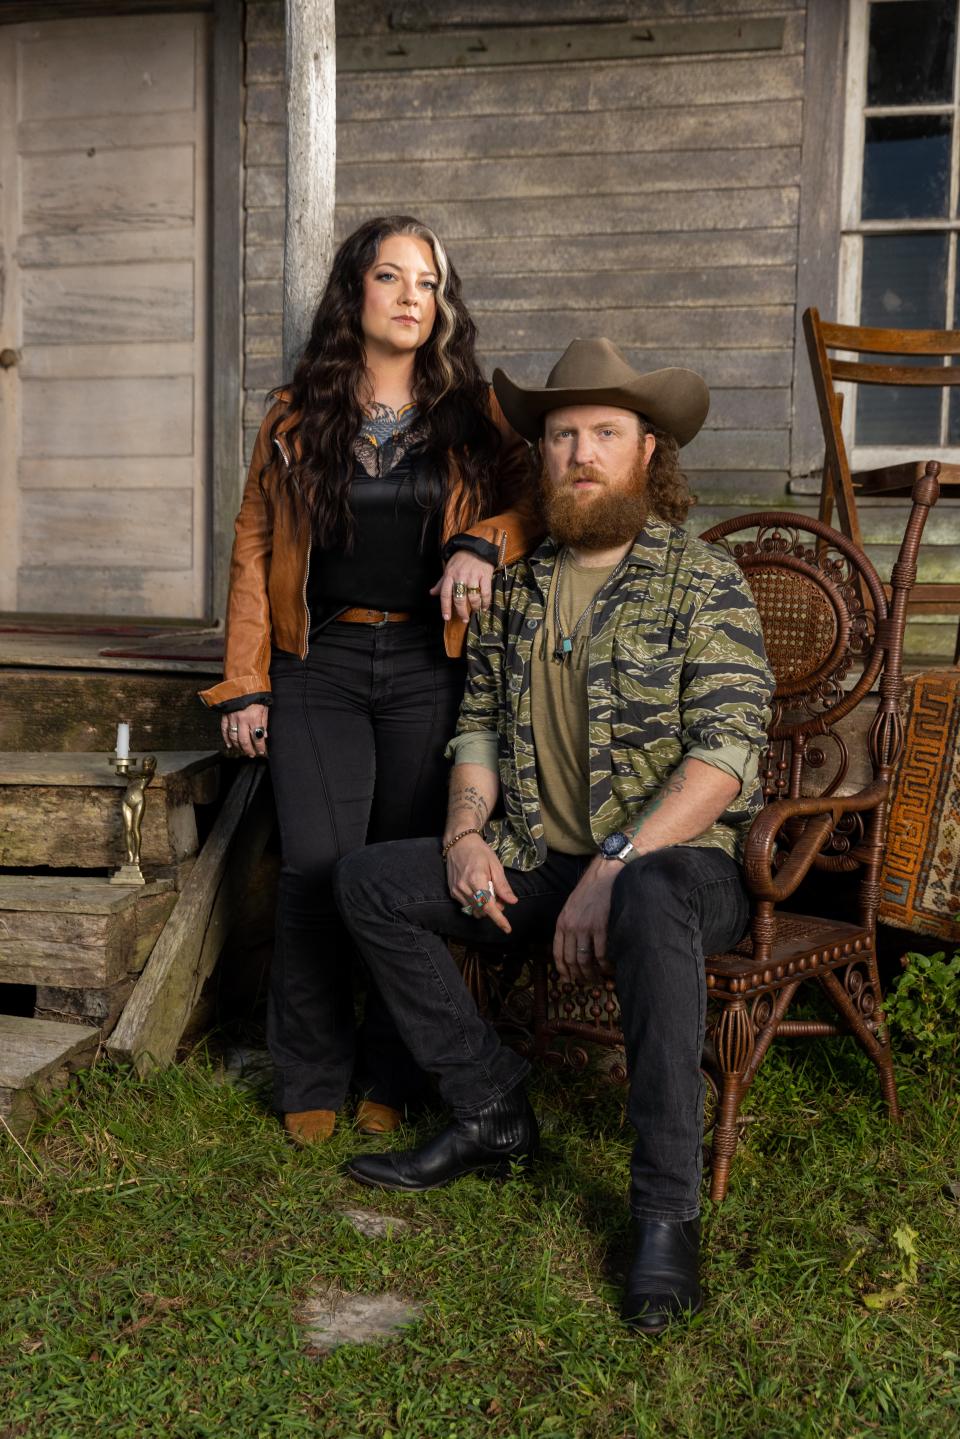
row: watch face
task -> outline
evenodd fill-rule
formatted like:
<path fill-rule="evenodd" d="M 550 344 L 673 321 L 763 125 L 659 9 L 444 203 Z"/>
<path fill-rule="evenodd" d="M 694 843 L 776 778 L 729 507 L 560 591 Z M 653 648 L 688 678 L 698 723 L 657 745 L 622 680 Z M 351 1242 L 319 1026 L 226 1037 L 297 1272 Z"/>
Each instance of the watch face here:
<path fill-rule="evenodd" d="M 606 857 L 617 857 L 624 848 L 630 843 L 626 835 L 621 832 L 614 832 L 603 840 L 600 846 L 601 853 Z"/>

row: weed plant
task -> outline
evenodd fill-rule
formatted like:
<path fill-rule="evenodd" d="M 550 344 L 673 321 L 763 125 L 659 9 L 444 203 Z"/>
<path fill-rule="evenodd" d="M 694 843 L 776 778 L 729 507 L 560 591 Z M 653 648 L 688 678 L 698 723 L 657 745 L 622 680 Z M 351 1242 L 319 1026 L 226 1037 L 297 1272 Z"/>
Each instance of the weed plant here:
<path fill-rule="evenodd" d="M 224 1082 L 214 1062 L 202 1055 L 143 1082 L 103 1067 L 87 1073 L 71 1095 L 53 1100 L 23 1148 L 0 1139 L 0 1435 L 5 1439 L 181 1439 L 474 1439 L 611 1439 L 678 1435 L 688 1439 L 954 1438 L 960 1434 L 960 1118 L 955 1074 L 945 1067 L 900 1071 L 903 1127 L 887 1125 L 873 1070 L 850 1041 L 773 1052 L 749 1097 L 747 1122 L 726 1203 L 704 1209 L 706 1309 L 692 1323 L 653 1342 L 632 1336 L 617 1319 L 619 1283 L 627 1251 L 626 1197 L 629 1149 L 620 1091 L 589 1079 L 547 1073 L 533 1085 L 548 1151 L 531 1176 L 493 1185 L 474 1178 L 420 1198 L 358 1190 L 340 1172 L 347 1154 L 425 1135 L 438 1121 L 429 1115 L 418 1130 L 374 1141 L 341 1124 L 331 1144 L 306 1151 L 290 1147 L 260 1098 Z M 349 1291 L 394 1291 L 423 1305 L 423 1319 L 389 1344 L 310 1352 L 295 1316 L 298 1303 L 316 1280 Z M 404 1218 L 410 1227 L 381 1239 L 362 1238 L 340 1212 L 357 1204 Z"/>

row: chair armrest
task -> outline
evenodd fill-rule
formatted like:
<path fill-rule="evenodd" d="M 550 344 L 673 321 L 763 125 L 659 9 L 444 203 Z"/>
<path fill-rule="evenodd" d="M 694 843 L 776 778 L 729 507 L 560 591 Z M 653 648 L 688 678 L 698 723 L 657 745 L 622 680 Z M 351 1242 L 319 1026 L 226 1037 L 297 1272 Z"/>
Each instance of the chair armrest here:
<path fill-rule="evenodd" d="M 810 870 L 817 856 L 844 814 L 872 810 L 887 799 L 890 787 L 886 781 L 876 781 L 854 795 L 773 800 L 753 822 L 745 842 L 744 867 L 747 888 L 754 897 L 780 903 L 793 893 Z M 810 821 L 794 844 L 786 861 L 779 871 L 774 870 L 773 853 L 777 835 L 791 819 L 805 817 Z"/>

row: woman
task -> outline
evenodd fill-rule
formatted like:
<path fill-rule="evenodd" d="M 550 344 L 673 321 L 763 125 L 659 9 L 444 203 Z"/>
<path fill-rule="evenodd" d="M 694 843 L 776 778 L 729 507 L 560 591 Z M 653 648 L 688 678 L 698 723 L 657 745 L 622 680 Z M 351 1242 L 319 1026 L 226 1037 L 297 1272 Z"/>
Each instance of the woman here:
<path fill-rule="evenodd" d="M 278 392 L 259 432 L 236 528 L 228 606 L 224 680 L 200 697 L 221 710 L 224 740 L 250 757 L 266 754 L 267 729 L 282 848 L 276 944 L 268 1010 L 268 1042 L 276 1069 L 275 1102 L 290 1136 L 302 1144 L 329 1137 L 351 1082 L 363 1097 L 357 1122 L 372 1133 L 394 1128 L 422 1080 L 376 993 L 368 993 L 364 1023 L 355 1035 L 351 949 L 331 896 L 332 871 L 340 856 L 368 842 L 441 833 L 445 806 L 445 745 L 453 732 L 463 688 L 462 644 L 469 613 L 488 604 L 493 569 L 526 553 L 539 534 L 524 444 L 509 428 L 474 359 L 475 327 L 461 298 L 459 279 L 434 232 L 407 216 L 369 220 L 340 246 L 291 385 Z"/>

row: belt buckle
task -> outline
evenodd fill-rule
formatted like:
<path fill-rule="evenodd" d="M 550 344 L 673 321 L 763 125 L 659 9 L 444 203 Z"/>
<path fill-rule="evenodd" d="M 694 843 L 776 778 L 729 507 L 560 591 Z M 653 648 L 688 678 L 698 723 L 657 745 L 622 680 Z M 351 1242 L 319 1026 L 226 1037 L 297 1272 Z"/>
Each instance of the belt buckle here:
<path fill-rule="evenodd" d="M 380 612 L 384 618 L 378 621 L 371 621 L 371 627 L 378 628 L 384 628 L 389 622 L 390 611 L 386 610 L 381 610 Z M 375 613 L 377 611 L 371 611 L 371 613 Z"/>

